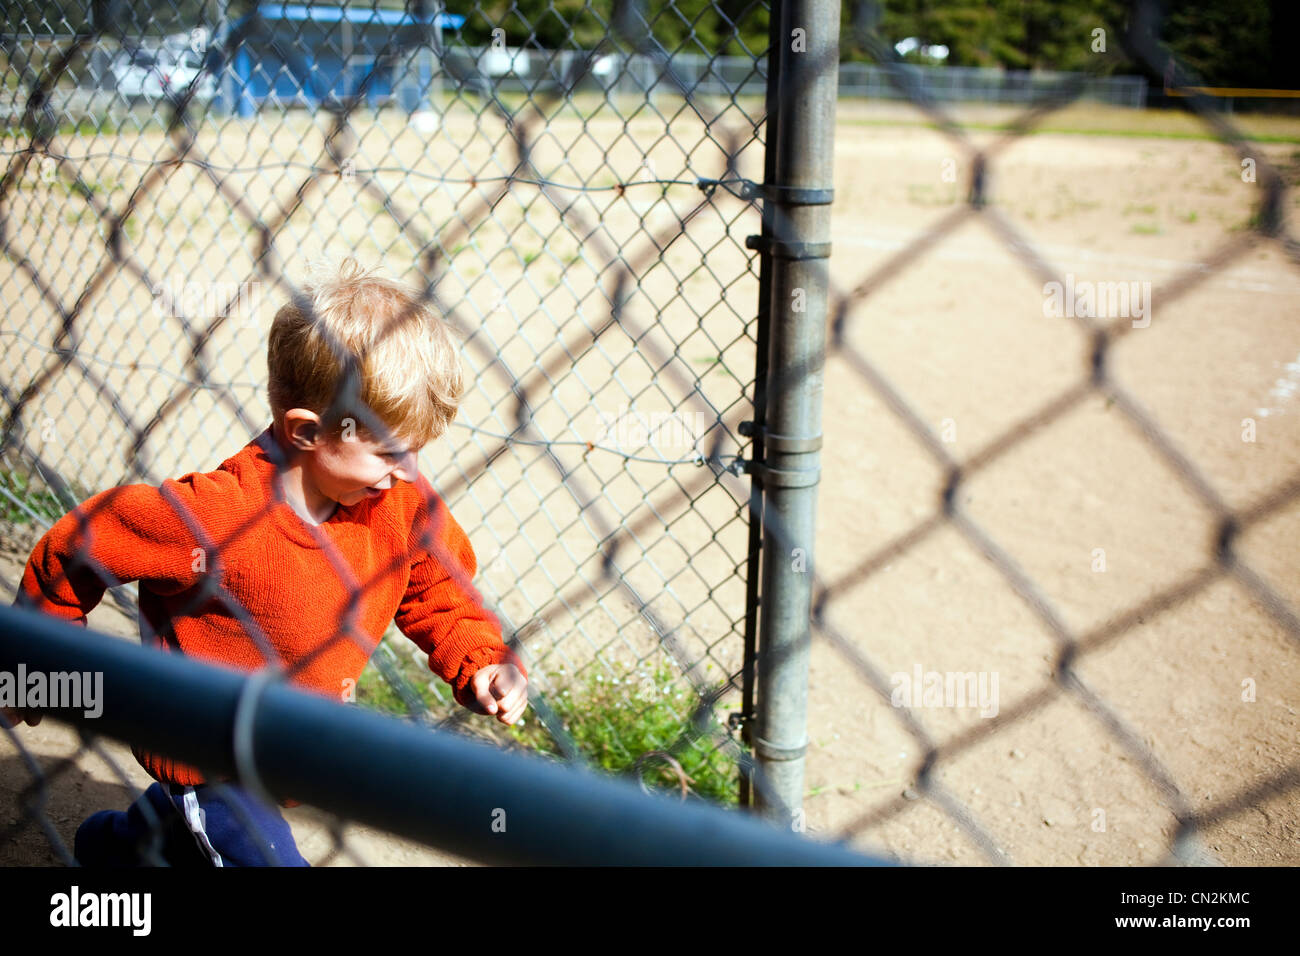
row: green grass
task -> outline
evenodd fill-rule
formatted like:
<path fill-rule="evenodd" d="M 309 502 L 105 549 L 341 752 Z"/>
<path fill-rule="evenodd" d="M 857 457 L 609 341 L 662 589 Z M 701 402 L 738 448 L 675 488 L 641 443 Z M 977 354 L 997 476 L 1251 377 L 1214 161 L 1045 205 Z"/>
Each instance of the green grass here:
<path fill-rule="evenodd" d="M 646 665 L 613 675 L 595 665 L 579 680 L 560 672 L 548 674 L 548 686 L 555 688 L 543 700 L 589 765 L 612 774 L 630 774 L 641 755 L 671 749 L 687 778 L 688 793 L 727 806 L 737 805 L 739 769 L 734 759 L 715 748 L 706 728 L 695 728 L 692 720 L 700 697 L 666 662 L 654 667 Z M 449 690 L 405 650 L 406 639 L 392 632 L 384 639 L 398 653 L 385 664 L 419 695 L 436 720 L 464 710 L 453 701 Z M 474 717 L 475 727 L 501 740 L 556 759 L 563 753 L 531 706 L 520 725 L 508 728 L 486 717 Z M 409 708 L 373 659 L 362 675 L 355 690 L 359 706 L 404 718 Z M 682 782 L 667 760 L 660 757 L 649 757 L 640 772 L 647 787 L 679 796 Z"/>
<path fill-rule="evenodd" d="M 1028 132 L 1029 136 L 1048 134 L 1213 141 L 1219 138 L 1198 116 L 1177 110 L 1129 109 L 1080 102 L 1053 114 Z M 838 103 L 837 123 L 846 126 L 879 127 L 903 127 L 937 129 L 938 125 L 913 112 L 892 108 L 879 102 L 842 98 Z M 1245 141 L 1260 143 L 1300 143 L 1300 122 L 1289 116 L 1249 113 L 1227 117 Z M 1012 129 L 1020 107 L 999 107 L 983 104 L 945 104 L 945 108 L 960 128 L 967 131 L 1006 132 Z"/>
<path fill-rule="evenodd" d="M 356 694 L 358 703 L 362 706 L 383 713 L 404 716 L 408 713 L 407 708 L 401 697 L 394 688 L 376 668 L 368 666 L 363 672 L 357 683 Z M 429 693 L 423 684 L 417 685 L 422 697 Z M 435 703 L 426 697 L 426 703 Z"/>
<path fill-rule="evenodd" d="M 133 135 L 139 131 L 135 125 L 125 120 L 129 113 L 124 115 L 124 122 L 119 122 L 109 115 L 87 116 L 74 120 L 62 118 L 53 133 L 60 137 L 128 134 Z M 0 125 L 0 136 L 11 138 L 23 138 L 33 136 L 34 130 L 21 122 L 23 114 L 19 113 Z M 166 121 L 153 111 L 138 113 L 140 122 L 147 130 L 155 128 L 159 132 L 166 132 Z"/>
<path fill-rule="evenodd" d="M 587 675 L 546 700 L 581 754 L 594 766 L 614 774 L 630 774 L 641 755 L 671 749 L 687 780 L 688 792 L 724 805 L 737 804 L 738 768 L 733 758 L 715 750 L 707 727 L 697 727 L 692 720 L 700 698 L 666 663 L 652 669 L 647 666 L 612 677 L 593 666 Z M 644 761 L 640 775 L 649 788 L 681 794 L 681 779 L 666 759 L 653 757 Z M 543 754 L 559 756 L 559 751 L 539 719 L 509 731 L 517 741 Z M 552 683 L 561 687 L 562 674 L 551 675 Z"/>
<path fill-rule="evenodd" d="M 395 625 L 390 625 L 379 648 L 359 678 L 356 690 L 356 700 L 360 706 L 383 713 L 406 717 L 410 713 L 401 695 L 383 672 L 388 671 L 421 699 L 425 707 L 437 718 L 445 717 L 458 707 L 452 699 L 450 688 L 437 679 L 425 665 L 414 659 L 410 652 L 413 645 L 397 629 Z"/>
<path fill-rule="evenodd" d="M 32 513 L 51 522 L 63 516 L 69 509 L 49 490 L 31 488 L 28 477 L 8 470 L 0 471 L 0 487 L 4 487 L 12 496 L 22 502 L 26 509 L 13 502 L 8 495 L 0 496 L 0 504 L 2 520 L 15 524 L 24 524 L 32 522 Z"/>
<path fill-rule="evenodd" d="M 1203 141 L 1219 141 L 1219 137 L 1211 131 L 1140 129 L 1098 127 L 1094 128 L 1064 126 L 1046 124 L 1032 128 L 1025 136 L 1047 135 L 1110 136 L 1116 137 Z M 837 120 L 840 124 L 851 126 L 878 127 L 906 127 L 939 130 L 941 126 L 932 122 L 879 119 L 848 118 Z M 1240 130 L 1242 141 L 1266 144 L 1287 144 L 1300 143 L 1300 135 L 1274 134 L 1259 132 L 1252 135 L 1248 130 Z M 964 131 L 1009 132 L 1015 127 L 1009 123 L 960 122 L 958 126 Z"/>

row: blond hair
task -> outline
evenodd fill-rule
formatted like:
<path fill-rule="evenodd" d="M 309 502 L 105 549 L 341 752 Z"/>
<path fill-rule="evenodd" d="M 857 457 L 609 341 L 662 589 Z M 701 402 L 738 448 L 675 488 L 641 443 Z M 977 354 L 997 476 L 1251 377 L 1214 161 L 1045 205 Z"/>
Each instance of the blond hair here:
<path fill-rule="evenodd" d="M 384 432 L 420 447 L 440 437 L 455 418 L 465 387 L 459 354 L 444 323 L 411 288 L 363 269 L 355 258 L 347 257 L 336 269 L 317 269 L 301 291 L 275 313 L 268 341 L 269 402 L 277 425 L 287 410 L 300 407 L 321 415 L 326 435 L 337 435 L 353 415 L 358 431 L 381 438 Z"/>

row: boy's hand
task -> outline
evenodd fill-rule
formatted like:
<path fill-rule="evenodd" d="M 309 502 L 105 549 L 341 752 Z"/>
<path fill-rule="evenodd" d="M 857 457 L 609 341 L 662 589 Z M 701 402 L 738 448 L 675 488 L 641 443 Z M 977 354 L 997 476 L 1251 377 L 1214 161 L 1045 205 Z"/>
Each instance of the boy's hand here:
<path fill-rule="evenodd" d="M 41 722 L 42 718 L 41 714 L 33 712 L 28 712 L 15 709 L 5 708 L 0 708 L 5 720 L 15 729 L 20 726 L 25 722 L 31 726 L 36 726 Z"/>
<path fill-rule="evenodd" d="M 494 714 L 503 724 L 512 725 L 519 719 L 528 704 L 527 679 L 519 668 L 509 661 L 503 663 L 483 666 L 474 675 L 469 684 L 477 705 L 469 709 L 481 714 Z"/>

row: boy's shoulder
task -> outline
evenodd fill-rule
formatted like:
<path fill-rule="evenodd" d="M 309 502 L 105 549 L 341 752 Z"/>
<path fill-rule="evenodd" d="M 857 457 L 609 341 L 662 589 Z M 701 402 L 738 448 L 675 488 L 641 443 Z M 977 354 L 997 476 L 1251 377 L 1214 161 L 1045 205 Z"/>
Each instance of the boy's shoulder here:
<path fill-rule="evenodd" d="M 183 486 L 195 495 L 221 497 L 240 497 L 252 499 L 268 496 L 271 492 L 271 482 L 275 467 L 274 456 L 274 445 L 269 428 L 217 465 L 216 469 L 209 471 L 193 471 L 168 480 L 163 485 Z"/>
<path fill-rule="evenodd" d="M 199 519 L 211 531 L 217 530 L 217 526 L 236 525 L 266 506 L 274 498 L 273 479 L 275 468 L 273 440 L 269 428 L 210 471 L 194 471 L 164 480 L 157 490 L 173 510 L 185 512 Z"/>

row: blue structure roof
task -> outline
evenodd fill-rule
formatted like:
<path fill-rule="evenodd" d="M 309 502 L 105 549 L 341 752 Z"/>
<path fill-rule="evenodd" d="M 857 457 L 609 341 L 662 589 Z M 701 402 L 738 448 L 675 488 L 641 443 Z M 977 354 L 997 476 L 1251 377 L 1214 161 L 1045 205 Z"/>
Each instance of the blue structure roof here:
<path fill-rule="evenodd" d="M 287 20 L 323 22 L 337 22 L 345 20 L 351 23 L 397 26 L 418 24 L 423 20 L 404 11 L 371 8 L 357 9 L 316 4 L 274 3 L 258 6 L 257 13 L 266 20 Z M 439 27 L 456 29 L 464 25 L 465 16 L 456 14 L 442 13 L 433 18 Z M 254 14 L 250 14 L 236 22 L 242 22 Z"/>
<path fill-rule="evenodd" d="M 442 13 L 417 16 L 407 10 L 300 3 L 266 3 L 229 25 L 232 34 L 257 16 L 265 28 L 241 40 L 233 55 L 233 82 L 221 98 L 234 97 L 230 105 L 239 116 L 252 116 L 260 102 L 305 103 L 313 109 L 330 100 L 343 101 L 353 95 L 363 95 L 372 106 L 393 97 L 409 113 L 426 104 L 433 79 L 432 62 L 428 57 L 409 57 L 421 49 L 432 50 L 431 38 L 424 37 L 420 45 L 393 49 L 394 28 L 414 26 L 441 31 L 464 25 L 465 16 Z M 329 39 L 330 27 L 322 26 L 327 37 L 276 38 L 281 32 L 301 32 L 303 28 L 282 26 L 291 20 L 325 25 L 343 22 L 359 27 L 345 51 Z M 409 55 L 400 64 L 398 54 Z"/>

